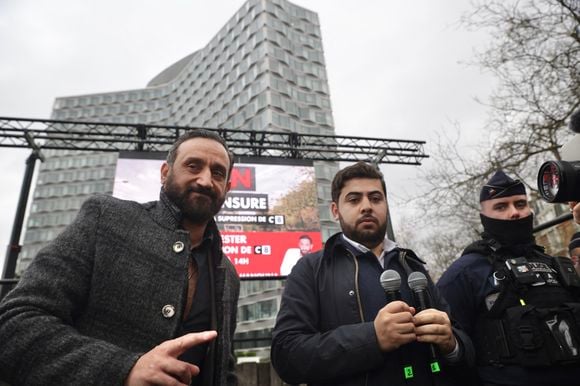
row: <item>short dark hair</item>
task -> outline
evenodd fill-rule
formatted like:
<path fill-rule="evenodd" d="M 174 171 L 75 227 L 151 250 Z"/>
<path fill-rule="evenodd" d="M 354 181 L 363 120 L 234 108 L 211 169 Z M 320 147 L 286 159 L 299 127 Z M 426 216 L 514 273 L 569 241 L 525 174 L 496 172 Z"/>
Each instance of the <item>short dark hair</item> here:
<path fill-rule="evenodd" d="M 305 234 L 303 236 L 302 234 L 299 238 L 299 240 L 305 239 L 310 241 L 311 244 L 312 242 L 312 240 L 310 236 Z"/>
<path fill-rule="evenodd" d="M 229 177 L 233 168 L 234 162 L 234 155 L 230 151 L 225 140 L 216 132 L 204 129 L 195 129 L 186 132 L 179 137 L 173 144 L 168 152 L 166 160 L 167 164 L 173 165 L 177 157 L 178 149 L 181 144 L 191 139 L 196 138 L 205 138 L 213 140 L 221 144 L 227 152 L 228 156 L 230 162 L 228 172 Z"/>
<path fill-rule="evenodd" d="M 360 161 L 339 171 L 335 176 L 332 182 L 331 189 L 332 202 L 338 203 L 339 197 L 342 190 L 347 181 L 357 178 L 361 178 L 376 179 L 380 180 L 383 191 L 386 197 L 386 186 L 383 175 L 378 168 L 364 162 Z"/>

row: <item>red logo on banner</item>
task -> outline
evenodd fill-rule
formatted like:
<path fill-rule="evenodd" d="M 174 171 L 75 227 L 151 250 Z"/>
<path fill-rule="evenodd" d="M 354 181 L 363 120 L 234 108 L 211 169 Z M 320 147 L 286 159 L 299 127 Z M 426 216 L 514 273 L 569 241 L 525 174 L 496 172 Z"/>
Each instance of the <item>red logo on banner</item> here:
<path fill-rule="evenodd" d="M 246 166 L 234 166 L 231 177 L 231 190 L 246 191 L 255 191 L 256 187 L 255 168 Z"/>

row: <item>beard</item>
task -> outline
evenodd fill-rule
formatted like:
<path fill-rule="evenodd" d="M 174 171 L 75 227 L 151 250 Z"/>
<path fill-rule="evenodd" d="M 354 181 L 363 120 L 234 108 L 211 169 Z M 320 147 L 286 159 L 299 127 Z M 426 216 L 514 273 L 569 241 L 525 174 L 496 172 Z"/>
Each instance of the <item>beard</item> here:
<path fill-rule="evenodd" d="M 205 224 L 211 220 L 220 210 L 225 200 L 225 195 L 221 196 L 212 189 L 193 184 L 183 188 L 177 185 L 173 178 L 171 173 L 169 173 L 164 184 L 163 188 L 167 196 L 182 212 L 183 218 L 194 224 Z"/>
<path fill-rule="evenodd" d="M 386 234 L 387 222 L 381 223 L 377 221 L 378 227 L 374 229 L 357 228 L 357 227 L 362 219 L 357 220 L 354 226 L 346 223 L 339 214 L 339 222 L 341 226 L 343 234 L 350 239 L 359 243 L 371 249 L 383 242 Z"/>

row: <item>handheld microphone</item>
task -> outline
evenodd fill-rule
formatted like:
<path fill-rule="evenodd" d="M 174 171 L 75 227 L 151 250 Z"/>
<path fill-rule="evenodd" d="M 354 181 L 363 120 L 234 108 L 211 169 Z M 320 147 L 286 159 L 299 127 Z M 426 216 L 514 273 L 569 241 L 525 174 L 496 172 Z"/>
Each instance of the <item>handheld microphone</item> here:
<path fill-rule="evenodd" d="M 385 291 L 388 303 L 394 301 L 402 299 L 400 293 L 401 278 L 400 274 L 394 270 L 390 269 L 383 272 L 380 277 L 380 283 Z M 405 346 L 401 346 L 399 349 L 400 351 L 399 360 L 402 360 L 406 362 L 403 368 L 403 375 L 406 380 L 414 378 L 414 373 L 413 366 L 408 362 L 412 362 Z"/>
<path fill-rule="evenodd" d="M 380 277 L 380 281 L 381 285 L 385 291 L 387 297 L 388 303 L 396 300 L 400 300 L 400 293 L 399 291 L 401 282 L 401 278 L 398 272 L 394 270 L 390 269 L 383 272 Z"/>
<path fill-rule="evenodd" d="M 427 277 L 423 273 L 419 272 L 412 272 L 408 278 L 408 285 L 415 295 L 416 300 L 419 304 L 419 311 L 425 310 L 431 306 L 430 301 L 429 295 L 427 290 L 428 282 Z M 430 357 L 431 359 L 430 365 L 432 373 L 436 373 L 440 371 L 437 353 L 434 344 L 429 344 Z"/>
<path fill-rule="evenodd" d="M 408 284 L 410 288 L 414 293 L 417 300 L 419 304 L 419 311 L 425 310 L 430 307 L 430 301 L 428 297 L 427 291 L 428 281 L 426 277 L 423 273 L 419 272 L 412 272 L 408 277 Z"/>

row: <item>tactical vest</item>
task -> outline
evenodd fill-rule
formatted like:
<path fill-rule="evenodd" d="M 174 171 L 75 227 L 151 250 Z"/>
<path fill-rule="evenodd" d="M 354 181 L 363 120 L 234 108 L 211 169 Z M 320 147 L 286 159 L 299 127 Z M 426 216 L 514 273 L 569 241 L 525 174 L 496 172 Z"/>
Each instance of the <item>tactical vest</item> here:
<path fill-rule="evenodd" d="M 516 365 L 526 367 L 552 366 L 580 362 L 580 280 L 570 260 L 565 257 L 554 257 L 544 254 L 542 248 L 537 246 L 529 249 L 524 256 L 510 256 L 503 254 L 500 246 L 494 240 L 482 240 L 469 246 L 463 253 L 478 253 L 487 257 L 493 266 L 492 277 L 488 279 L 493 282 L 494 290 L 486 296 L 485 301 L 481 308 L 475 330 L 474 343 L 476 348 L 479 365 Z"/>

